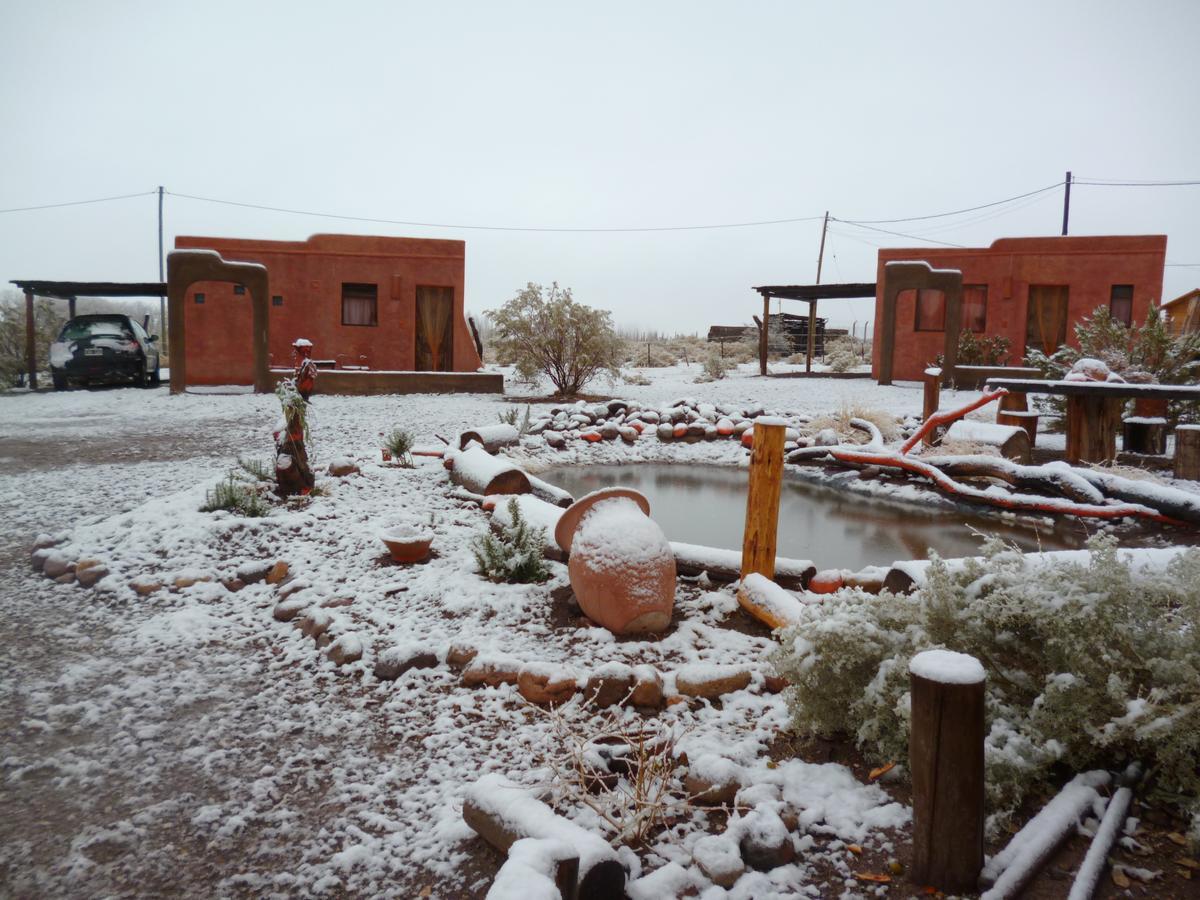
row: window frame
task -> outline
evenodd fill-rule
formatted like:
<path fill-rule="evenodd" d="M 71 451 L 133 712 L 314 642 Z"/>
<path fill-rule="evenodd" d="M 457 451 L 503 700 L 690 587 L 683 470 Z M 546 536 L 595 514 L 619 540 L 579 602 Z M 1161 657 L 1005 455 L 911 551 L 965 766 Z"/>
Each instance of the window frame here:
<path fill-rule="evenodd" d="M 379 293 L 378 284 L 374 283 L 350 282 L 342 282 L 341 287 L 341 324 L 346 327 L 378 327 L 379 320 L 378 313 L 378 297 Z M 360 291 L 365 295 L 369 289 L 370 294 L 372 315 L 370 322 L 348 322 L 346 314 L 346 301 L 350 292 L 352 299 L 368 299 L 364 296 L 353 297 L 354 291 Z"/>
<path fill-rule="evenodd" d="M 964 284 L 962 288 L 962 300 L 961 331 L 970 331 L 974 334 L 981 335 L 986 333 L 987 327 L 988 295 L 988 283 Z M 967 307 L 966 303 L 968 290 L 978 290 L 982 292 L 982 309 L 981 326 L 977 329 L 969 327 L 967 320 Z"/>
<path fill-rule="evenodd" d="M 914 332 L 923 333 L 944 333 L 946 328 L 946 296 L 943 290 L 931 288 L 914 288 Z M 935 295 L 940 296 L 941 306 L 940 323 L 938 327 L 922 327 L 921 302 L 923 294 Z"/>
<path fill-rule="evenodd" d="M 1130 284 L 1114 284 L 1110 286 L 1110 294 L 1108 306 L 1110 315 L 1114 320 L 1119 321 L 1127 328 L 1133 328 L 1133 313 L 1134 285 Z M 1128 303 L 1127 312 L 1127 317 L 1123 318 L 1116 316 L 1114 308 L 1114 303 L 1119 299 Z M 1116 295 L 1119 290 L 1128 290 L 1128 296 L 1119 298 Z"/>

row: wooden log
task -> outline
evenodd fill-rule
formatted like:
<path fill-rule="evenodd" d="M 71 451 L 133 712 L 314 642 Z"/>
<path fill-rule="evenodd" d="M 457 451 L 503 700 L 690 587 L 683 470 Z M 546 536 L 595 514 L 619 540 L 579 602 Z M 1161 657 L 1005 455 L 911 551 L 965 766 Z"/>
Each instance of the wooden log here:
<path fill-rule="evenodd" d="M 934 367 L 925 370 L 923 385 L 923 408 L 922 417 L 923 421 L 928 421 L 939 410 L 942 369 Z M 931 430 L 922 438 L 926 446 L 933 446 L 935 439 L 935 432 Z"/>
<path fill-rule="evenodd" d="M 1109 802 L 1102 820 L 1074 879 L 1068 900 L 1090 900 L 1097 890 L 1100 877 L 1106 865 L 1113 845 L 1123 830 L 1133 793 L 1131 785 L 1136 784 L 1141 775 L 1141 766 L 1135 763 L 1128 770 L 1123 780 L 1125 784 L 1119 787 Z"/>
<path fill-rule="evenodd" d="M 1009 411 L 997 410 L 996 423 L 1001 425 L 1024 428 L 1029 438 L 1030 448 L 1036 446 L 1037 428 L 1040 416 L 1036 411 L 1009 410 Z"/>
<path fill-rule="evenodd" d="M 454 461 L 450 475 L 454 482 L 477 494 L 519 494 L 530 493 L 532 488 L 526 474 L 510 462 L 491 455 L 481 447 L 471 447 L 466 450 L 446 457 Z"/>
<path fill-rule="evenodd" d="M 531 838 L 523 838 L 513 843 L 509 851 L 507 860 L 498 873 L 487 896 L 508 898 L 519 892 L 523 896 L 553 896 L 573 900 L 578 897 L 578 879 L 579 857 L 570 845 L 561 841 Z"/>
<path fill-rule="evenodd" d="M 974 657 L 943 650 L 933 650 L 915 655 L 910 665 L 911 714 L 910 765 L 913 790 L 913 861 L 910 874 L 917 884 L 933 886 L 950 894 L 974 891 L 984 860 L 984 700 L 985 674 L 982 666 Z"/>
<path fill-rule="evenodd" d="M 1085 462 L 1101 463 L 1113 460 L 1116 455 L 1116 433 L 1120 425 L 1121 414 L 1125 402 L 1124 398 L 1107 397 L 1093 394 L 1067 394 L 1067 433 L 1065 459 L 1070 463 Z"/>
<path fill-rule="evenodd" d="M 1164 455 L 1166 450 L 1168 424 L 1165 418 L 1133 416 L 1122 420 L 1123 441 L 1122 448 L 1124 452 L 1148 455 Z"/>
<path fill-rule="evenodd" d="M 577 897 L 581 900 L 620 900 L 624 897 L 625 871 L 614 850 L 603 839 L 555 813 L 549 807 L 523 789 L 494 772 L 482 778 L 469 788 L 463 804 L 463 820 L 492 846 L 506 853 L 515 842 L 523 838 L 555 839 L 568 843 L 578 854 Z"/>
<path fill-rule="evenodd" d="M 465 450 L 472 440 L 477 442 L 489 453 L 494 454 L 504 447 L 515 445 L 519 439 L 519 432 L 517 428 L 507 423 L 501 423 L 494 425 L 484 426 L 462 432 L 459 438 L 459 450 Z"/>
<path fill-rule="evenodd" d="M 986 477 L 1001 480 L 1019 489 L 1033 490 L 1041 494 L 1053 496 L 1060 495 L 1079 503 L 1100 504 L 1105 501 L 1105 492 L 1088 479 L 1066 469 L 1019 465 L 992 457 L 977 456 L 973 457 L 927 457 L 923 461 L 951 477 Z"/>
<path fill-rule="evenodd" d="M 1027 394 L 1020 392 L 1010 392 L 1000 400 L 997 413 L 1019 411 L 1023 412 L 1029 410 Z"/>
<path fill-rule="evenodd" d="M 1175 434 L 1174 476 L 1179 479 L 1200 481 L 1200 425 L 1191 424 L 1177 426 Z"/>
<path fill-rule="evenodd" d="M 953 424 L 946 432 L 945 439 L 984 444 L 995 446 L 1003 457 L 1025 465 L 1031 463 L 1031 448 L 1028 434 L 1023 428 L 989 423 L 961 420 Z"/>
<path fill-rule="evenodd" d="M 678 542 L 670 542 L 675 557 L 677 574 L 695 577 L 705 572 L 710 580 L 719 583 L 731 583 L 741 578 L 740 565 L 740 555 L 737 551 Z M 794 590 L 804 589 L 817 570 L 812 561 L 776 557 L 773 580 L 782 587 Z"/>
<path fill-rule="evenodd" d="M 27 377 L 29 390 L 33 391 L 37 390 L 37 365 L 35 319 L 34 298 L 33 291 L 27 288 L 25 292 L 25 317 L 26 331 L 25 350 Z"/>
<path fill-rule="evenodd" d="M 743 580 L 749 573 L 758 572 L 769 578 L 774 578 L 777 538 L 778 514 L 782 484 L 783 457 L 786 429 L 784 422 L 761 417 L 755 421 L 750 465 L 741 571 Z"/>

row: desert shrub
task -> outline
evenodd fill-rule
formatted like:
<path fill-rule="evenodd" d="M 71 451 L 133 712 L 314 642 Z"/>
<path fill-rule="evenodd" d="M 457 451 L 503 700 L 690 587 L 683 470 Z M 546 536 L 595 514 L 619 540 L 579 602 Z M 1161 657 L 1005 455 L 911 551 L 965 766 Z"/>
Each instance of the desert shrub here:
<path fill-rule="evenodd" d="M 404 466 L 409 467 L 413 466 L 411 451 L 415 443 L 415 438 L 412 432 L 397 426 L 384 436 L 383 444 L 391 453 L 394 460 Z"/>
<path fill-rule="evenodd" d="M 1146 789 L 1188 811 L 1200 830 L 1200 729 L 1195 728 L 1200 694 L 1200 550 L 1188 550 L 1162 572 L 1136 570 L 1119 558 L 1114 538 L 1101 535 L 1090 540 L 1088 563 L 1042 563 L 1033 574 L 1021 553 L 993 538 L 984 543 L 983 557 L 953 571 L 935 556 L 924 588 L 908 596 L 845 590 L 804 608 L 803 621 L 785 631 L 772 661 L 791 682 L 790 700 L 796 729 L 806 733 L 846 733 L 879 759 L 905 759 L 909 730 L 908 663 L 917 652 L 939 646 L 976 656 L 987 669 L 985 753 L 989 799 L 996 825 L 1026 797 L 1050 784 L 1053 768 L 1062 764 L 1074 771 L 1118 767 L 1137 759 L 1153 772 Z"/>
<path fill-rule="evenodd" d="M 899 424 L 895 415 L 889 412 L 856 404 L 844 404 L 837 411 L 814 417 L 805 428 L 813 434 L 826 429 L 832 429 L 844 440 L 850 439 L 860 442 L 866 441 L 866 433 L 852 427 L 850 423 L 853 418 L 868 420 L 877 426 L 885 440 L 893 440 L 899 436 Z"/>
<path fill-rule="evenodd" d="M 532 423 L 531 418 L 531 405 L 527 404 L 523 414 L 518 406 L 511 407 L 498 415 L 499 420 L 501 423 L 510 425 L 517 429 L 519 436 L 525 436 L 529 431 Z"/>
<path fill-rule="evenodd" d="M 725 359 L 734 364 L 741 364 L 757 360 L 758 356 L 758 345 L 756 340 L 744 339 L 737 342 L 724 344 Z"/>
<path fill-rule="evenodd" d="M 487 314 L 495 330 L 495 343 L 500 360 L 516 365 L 519 376 L 525 377 L 535 373 L 545 373 L 561 396 L 575 396 L 593 378 L 605 372 L 615 374 L 621 351 L 621 344 L 614 331 L 610 313 L 574 302 L 570 291 L 552 283 L 549 289 L 531 283 L 499 309 Z"/>
<path fill-rule="evenodd" d="M 231 470 L 222 481 L 206 492 L 205 502 L 199 509 L 203 512 L 212 512 L 220 510 L 234 512 L 247 517 L 262 517 L 267 515 L 270 508 L 255 484 L 248 483 L 237 470 Z"/>
<path fill-rule="evenodd" d="M 241 473 L 257 482 L 273 483 L 275 474 L 271 467 L 260 459 L 246 459 L 239 457 L 237 461 L 237 466 Z"/>
<path fill-rule="evenodd" d="M 545 529 L 531 527 L 524 518 L 515 499 L 510 499 L 507 504 L 512 524 L 500 525 L 498 534 L 489 531 L 476 537 L 471 546 L 480 574 L 494 582 L 521 583 L 539 583 L 548 579 L 549 571 L 543 556 Z"/>
<path fill-rule="evenodd" d="M 26 371 L 27 363 L 25 350 L 26 332 L 24 295 L 16 290 L 8 290 L 0 294 L 0 392 L 14 386 Z M 56 312 L 52 301 L 40 299 L 34 302 L 34 327 L 39 377 L 46 372 L 49 362 L 48 347 L 57 337 L 66 319 Z"/>
<path fill-rule="evenodd" d="M 620 379 L 626 384 L 642 386 L 649 386 L 652 382 L 647 376 L 635 370 L 630 370 L 620 372 Z"/>
<path fill-rule="evenodd" d="M 709 382 L 722 379 L 726 377 L 729 367 L 726 361 L 720 354 L 719 348 L 711 347 L 703 357 L 701 374 L 694 380 L 698 383 Z"/>
<path fill-rule="evenodd" d="M 833 372 L 847 372 L 859 366 L 862 362 L 859 350 L 859 342 L 848 336 L 837 336 L 826 343 L 826 353 L 825 362 Z"/>

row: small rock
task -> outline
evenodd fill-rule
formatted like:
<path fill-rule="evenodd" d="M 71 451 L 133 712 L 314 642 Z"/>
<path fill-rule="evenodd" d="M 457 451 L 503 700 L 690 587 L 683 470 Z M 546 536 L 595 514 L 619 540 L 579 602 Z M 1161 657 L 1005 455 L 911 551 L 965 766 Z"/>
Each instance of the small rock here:
<path fill-rule="evenodd" d="M 278 584 L 288 577 L 289 567 L 285 561 L 279 561 L 274 564 L 266 574 L 265 579 L 268 584 Z"/>
<path fill-rule="evenodd" d="M 453 668 L 462 668 L 468 666 L 475 658 L 478 654 L 478 650 L 472 646 L 464 644 L 454 644 L 448 649 L 446 659 L 447 664 Z"/>
<path fill-rule="evenodd" d="M 605 440 L 613 440 L 620 436 L 620 427 L 612 423 L 607 423 L 600 428 L 600 435 Z"/>
<path fill-rule="evenodd" d="M 311 583 L 307 579 L 297 578 L 280 584 L 277 590 L 279 599 L 282 600 L 286 599 L 296 592 L 311 586 Z"/>
<path fill-rule="evenodd" d="M 187 588 L 199 583 L 206 583 L 212 580 L 211 576 L 178 576 L 173 583 L 175 589 L 179 590 Z"/>
<path fill-rule="evenodd" d="M 552 430 L 547 430 L 542 433 L 543 438 L 547 445 L 554 449 L 563 449 L 566 444 L 566 440 L 560 431 Z"/>
<path fill-rule="evenodd" d="M 161 581 L 146 579 L 139 579 L 132 582 L 130 585 L 139 596 L 148 596 L 162 589 L 163 585 Z"/>
<path fill-rule="evenodd" d="M 519 692 L 529 701 L 541 705 L 553 705 L 567 701 L 574 695 L 577 688 L 577 675 L 572 671 L 562 666 L 540 662 L 534 662 L 523 665 L 518 673 L 517 684 Z"/>
<path fill-rule="evenodd" d="M 56 579 L 69 572 L 73 572 L 75 567 L 71 560 L 63 553 L 57 551 L 53 551 L 45 556 L 42 568 L 43 573 L 49 578 Z"/>
<path fill-rule="evenodd" d="M 521 666 L 521 661 L 511 657 L 498 655 L 489 655 L 475 657 L 462 673 L 462 683 L 467 687 L 486 686 L 494 687 L 503 684 L 516 684 Z"/>
<path fill-rule="evenodd" d="M 288 622 L 292 621 L 309 607 L 310 603 L 300 598 L 284 600 L 276 604 L 273 611 L 273 619 L 280 622 Z"/>
<path fill-rule="evenodd" d="M 360 469 L 353 459 L 346 457 L 340 457 L 331 461 L 328 466 L 327 470 L 330 475 L 338 477 L 345 477 L 354 474 L 360 474 Z"/>
<path fill-rule="evenodd" d="M 239 578 L 233 578 L 229 579 L 223 579 L 221 583 L 229 592 L 238 592 L 246 586 L 246 583 Z"/>
<path fill-rule="evenodd" d="M 696 664 L 682 667 L 676 674 L 676 686 L 679 693 L 689 696 L 712 699 L 747 687 L 751 680 L 750 670 L 736 666 L 721 666 Z"/>
<path fill-rule="evenodd" d="M 724 835 L 709 835 L 698 840 L 693 849 L 693 859 L 701 870 L 714 884 L 727 889 L 732 887 L 745 871 L 745 866 L 737 842 Z"/>
<path fill-rule="evenodd" d="M 645 665 L 634 666 L 635 684 L 629 701 L 633 706 L 657 708 L 662 706 L 664 702 L 663 680 L 661 675 L 653 666 Z"/>
<path fill-rule="evenodd" d="M 334 638 L 327 632 L 323 632 L 316 637 L 315 642 L 317 649 L 324 649 L 333 643 Z"/>
<path fill-rule="evenodd" d="M 354 602 L 353 598 L 338 598 L 325 601 L 320 604 L 322 608 L 329 609 L 343 608 L 352 605 Z"/>
<path fill-rule="evenodd" d="M 631 666 L 617 662 L 611 662 L 595 670 L 588 679 L 585 690 L 585 696 L 590 702 L 599 707 L 610 707 L 623 702 L 631 695 L 637 681 Z"/>
<path fill-rule="evenodd" d="M 235 574 L 237 579 L 241 581 L 244 585 L 255 584 L 265 579 L 270 571 L 272 571 L 273 564 L 269 562 L 257 561 L 244 564 L 238 567 Z"/>
<path fill-rule="evenodd" d="M 780 693 L 788 687 L 788 682 L 785 677 L 777 675 L 767 675 L 765 678 L 764 689 L 767 693 L 776 694 Z"/>
<path fill-rule="evenodd" d="M 395 680 L 409 670 L 416 669 L 435 668 L 438 664 L 438 658 L 434 653 L 410 647 L 390 647 L 380 654 L 375 664 L 373 671 L 375 677 L 381 680 Z"/>
<path fill-rule="evenodd" d="M 363 644 L 357 635 L 347 633 L 339 636 L 327 649 L 326 656 L 336 665 L 341 666 L 360 660 L 363 654 Z"/>
<path fill-rule="evenodd" d="M 89 588 L 93 586 L 109 574 L 109 570 L 104 566 L 99 564 L 95 564 L 82 569 L 77 567 L 75 575 L 80 585 Z"/>
<path fill-rule="evenodd" d="M 689 698 L 678 694 L 670 695 L 665 698 L 665 705 L 669 707 L 681 704 L 687 704 Z"/>
<path fill-rule="evenodd" d="M 296 623 L 304 634 L 315 639 L 324 634 L 332 624 L 333 620 L 332 616 L 329 612 L 319 609 L 311 609 L 298 619 Z"/>
<path fill-rule="evenodd" d="M 832 429 L 827 428 L 818 432 L 813 439 L 813 446 L 835 446 L 841 442 L 836 432 Z"/>
<path fill-rule="evenodd" d="M 763 806 L 753 810 L 744 820 L 745 831 L 740 842 L 740 852 L 747 865 L 761 871 L 768 871 L 782 865 L 786 865 L 795 859 L 795 850 L 791 837 L 785 825 L 778 815 L 767 807 Z"/>
<path fill-rule="evenodd" d="M 674 438 L 674 430 L 672 425 L 664 423 L 658 425 L 656 429 L 656 434 L 659 440 L 665 442 L 671 442 Z"/>
<path fill-rule="evenodd" d="M 738 767 L 729 760 L 709 754 L 697 760 L 690 765 L 684 780 L 685 789 L 693 801 L 706 804 L 729 804 L 733 802 L 740 787 Z"/>
<path fill-rule="evenodd" d="M 32 551 L 31 556 L 31 563 L 34 571 L 43 571 L 46 559 L 54 552 L 51 548 L 39 548 Z"/>
<path fill-rule="evenodd" d="M 31 553 L 38 550 L 52 548 L 60 542 L 47 533 L 40 533 L 35 538 L 31 547 Z"/>
<path fill-rule="evenodd" d="M 76 582 L 76 576 L 74 572 L 67 572 L 53 579 L 56 582 L 62 584 L 70 584 Z"/>

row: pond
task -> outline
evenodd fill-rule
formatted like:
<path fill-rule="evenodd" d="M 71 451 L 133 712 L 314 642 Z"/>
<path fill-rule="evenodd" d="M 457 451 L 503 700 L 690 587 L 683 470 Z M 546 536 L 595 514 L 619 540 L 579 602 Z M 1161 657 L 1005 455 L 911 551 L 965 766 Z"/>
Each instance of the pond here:
<path fill-rule="evenodd" d="M 1037 529 L 989 516 L 968 514 L 959 509 L 902 505 L 785 477 L 779 513 L 778 555 L 813 561 L 818 568 L 859 569 L 868 565 L 888 565 L 894 561 L 926 558 L 931 547 L 945 558 L 977 555 L 981 544 L 976 532 L 997 535 L 1027 551 L 1082 548 L 1088 533 L 1076 519 L 1062 519 L 1055 528 Z M 642 463 L 627 465 L 597 465 L 554 468 L 540 477 L 580 497 L 596 489 L 617 485 L 637 489 L 649 498 L 651 514 L 671 540 L 739 550 L 742 542 L 748 474 L 743 468 L 677 463 Z"/>

